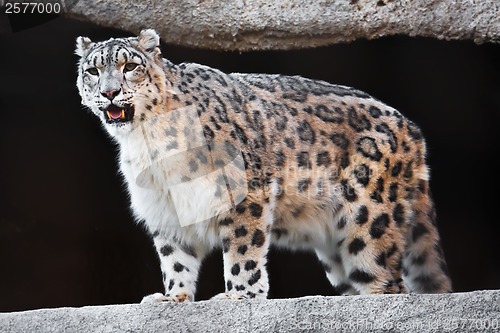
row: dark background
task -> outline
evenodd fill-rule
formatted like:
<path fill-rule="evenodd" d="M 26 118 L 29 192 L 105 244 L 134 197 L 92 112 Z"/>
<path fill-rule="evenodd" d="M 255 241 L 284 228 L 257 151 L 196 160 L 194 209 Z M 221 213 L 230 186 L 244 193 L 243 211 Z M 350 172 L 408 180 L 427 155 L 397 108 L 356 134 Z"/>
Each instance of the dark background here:
<path fill-rule="evenodd" d="M 132 221 L 126 193 L 117 172 L 115 148 L 105 134 L 96 118 L 82 108 L 75 84 L 77 58 L 73 53 L 76 36 L 83 35 L 100 40 L 129 34 L 59 17 L 42 24 L 33 17 L 9 19 L 0 15 L 0 311 L 13 311 L 47 307 L 76 306 L 139 302 L 144 295 L 162 290 L 159 266 L 152 243 L 140 227 Z M 282 52 L 224 53 L 163 45 L 163 54 L 173 62 L 194 61 L 218 68 L 226 72 L 253 72 L 295 74 L 361 89 L 395 107 L 421 126 L 428 142 L 432 179 L 431 184 L 437 207 L 441 234 L 456 292 L 500 288 L 500 252 L 498 205 L 498 189 L 489 190 L 498 183 L 498 124 L 500 109 L 500 45 L 476 45 L 471 42 L 450 42 L 418 38 L 392 37 L 306 50 Z M 269 261 L 271 298 L 334 294 L 320 266 L 311 254 L 271 251 Z M 223 290 L 221 255 L 218 251 L 206 260 L 201 274 L 197 299 L 202 301 Z"/>

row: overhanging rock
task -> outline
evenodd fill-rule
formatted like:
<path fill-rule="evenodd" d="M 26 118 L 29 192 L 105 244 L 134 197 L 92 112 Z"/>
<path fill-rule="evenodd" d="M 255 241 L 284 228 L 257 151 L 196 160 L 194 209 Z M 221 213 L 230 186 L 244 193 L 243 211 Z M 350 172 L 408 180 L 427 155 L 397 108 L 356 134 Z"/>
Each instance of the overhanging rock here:
<path fill-rule="evenodd" d="M 62 332 L 253 332 L 411 332 L 500 332 L 500 290 L 434 295 L 378 295 L 339 297 L 309 297 L 294 299 L 257 300 L 243 301 L 205 301 L 192 303 L 149 305 L 141 305 L 137 304 L 48 309 L 0 314 L 0 332 L 35 332 L 39 333 Z"/>

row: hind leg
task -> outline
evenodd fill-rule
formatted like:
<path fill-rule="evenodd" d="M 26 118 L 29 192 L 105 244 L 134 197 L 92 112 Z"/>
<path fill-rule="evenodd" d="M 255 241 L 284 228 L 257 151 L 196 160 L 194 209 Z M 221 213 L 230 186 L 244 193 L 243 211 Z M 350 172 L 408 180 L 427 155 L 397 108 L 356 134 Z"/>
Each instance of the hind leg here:
<path fill-rule="evenodd" d="M 404 293 L 408 292 L 401 275 L 403 254 L 405 241 L 405 230 L 394 222 L 393 216 L 384 212 L 383 207 L 372 207 L 370 211 L 365 204 L 357 204 L 346 208 L 341 212 L 336 232 L 338 258 L 334 262 L 343 269 L 343 282 L 351 286 L 361 294 L 385 294 Z"/>
<path fill-rule="evenodd" d="M 338 252 L 338 248 L 334 250 L 332 249 L 315 249 L 316 254 L 322 265 L 325 271 L 327 277 L 330 282 L 338 294 L 343 295 L 353 295 L 360 294 L 353 287 L 347 277 L 344 269 L 342 264 L 342 260 Z"/>

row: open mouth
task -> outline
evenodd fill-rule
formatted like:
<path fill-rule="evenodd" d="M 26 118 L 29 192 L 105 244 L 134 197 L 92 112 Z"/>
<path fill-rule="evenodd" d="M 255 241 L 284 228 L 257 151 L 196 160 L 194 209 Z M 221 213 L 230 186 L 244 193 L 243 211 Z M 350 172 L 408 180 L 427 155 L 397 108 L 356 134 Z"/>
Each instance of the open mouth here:
<path fill-rule="evenodd" d="M 126 105 L 123 107 L 119 107 L 112 104 L 108 107 L 108 108 L 104 110 L 104 113 L 106 118 L 106 122 L 109 123 L 124 123 L 132 121 L 134 114 L 134 109 L 133 105 Z"/>

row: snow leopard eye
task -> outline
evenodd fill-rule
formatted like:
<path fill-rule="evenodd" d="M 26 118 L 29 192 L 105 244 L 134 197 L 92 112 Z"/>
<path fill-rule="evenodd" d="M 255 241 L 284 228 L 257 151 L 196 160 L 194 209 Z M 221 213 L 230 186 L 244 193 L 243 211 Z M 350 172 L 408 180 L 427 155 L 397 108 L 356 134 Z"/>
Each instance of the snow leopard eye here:
<path fill-rule="evenodd" d="M 138 65 L 139 64 L 133 63 L 127 63 L 124 67 L 124 72 L 126 72 L 133 71 Z"/>
<path fill-rule="evenodd" d="M 89 68 L 85 71 L 92 75 L 98 75 L 99 73 L 98 69 L 94 67 L 90 68 Z"/>

